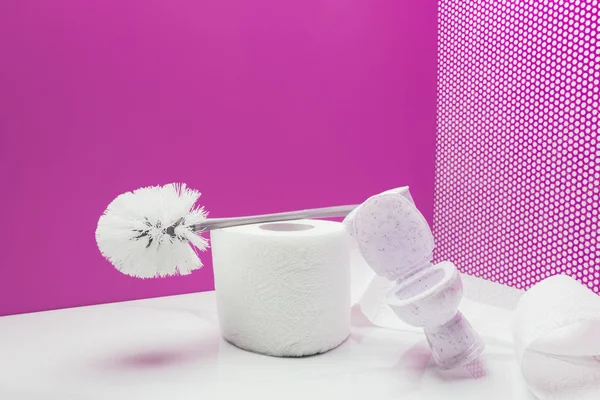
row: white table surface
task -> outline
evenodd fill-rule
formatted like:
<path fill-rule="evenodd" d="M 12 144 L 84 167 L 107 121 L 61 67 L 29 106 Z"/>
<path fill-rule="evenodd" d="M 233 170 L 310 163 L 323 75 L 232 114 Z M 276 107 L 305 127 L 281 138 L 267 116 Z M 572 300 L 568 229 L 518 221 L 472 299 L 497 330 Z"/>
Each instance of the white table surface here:
<path fill-rule="evenodd" d="M 372 325 L 354 308 L 351 335 L 340 347 L 322 355 L 302 358 L 277 358 L 259 355 L 241 350 L 224 341 L 219 334 L 214 292 L 200 293 L 4 317 L 0 318 L 0 400 L 43 399 L 195 399 L 403 399 L 474 399 L 534 399 L 527 389 L 521 376 L 509 337 L 502 333 L 487 337 L 486 332 L 509 332 L 511 311 L 464 300 L 460 310 L 484 336 L 486 349 L 481 359 L 468 367 L 448 372 L 439 371 L 432 363 L 424 335 L 419 331 L 383 329 Z"/>

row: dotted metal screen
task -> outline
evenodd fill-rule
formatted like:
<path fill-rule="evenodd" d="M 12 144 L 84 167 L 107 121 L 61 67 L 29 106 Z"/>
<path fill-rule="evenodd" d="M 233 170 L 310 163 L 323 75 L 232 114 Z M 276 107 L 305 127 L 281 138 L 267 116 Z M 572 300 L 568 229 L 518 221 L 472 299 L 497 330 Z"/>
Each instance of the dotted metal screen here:
<path fill-rule="evenodd" d="M 528 288 L 546 277 L 561 273 L 571 275 L 596 292 L 600 292 L 599 196 L 600 192 L 600 7 L 597 1 L 483 1 L 441 0 L 438 4 L 439 33 L 436 186 L 435 191 L 434 232 L 436 240 L 435 259 L 453 260 L 463 272 L 520 288 Z"/>

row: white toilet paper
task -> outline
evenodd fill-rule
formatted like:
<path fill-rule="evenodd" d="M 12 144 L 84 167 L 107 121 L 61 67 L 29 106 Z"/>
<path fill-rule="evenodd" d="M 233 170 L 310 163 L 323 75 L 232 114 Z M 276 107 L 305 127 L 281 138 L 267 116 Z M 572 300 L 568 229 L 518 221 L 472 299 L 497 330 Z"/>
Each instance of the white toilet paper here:
<path fill-rule="evenodd" d="M 216 230 L 211 233 L 212 251 L 218 312 L 222 335 L 228 341 L 241 348 L 259 353 L 278 356 L 302 356 L 324 352 L 337 346 L 348 337 L 350 321 L 350 239 L 341 223 L 316 220 L 300 220 L 296 221 L 248 225 Z"/>
<path fill-rule="evenodd" d="M 600 297 L 570 277 L 558 274 L 535 285 L 524 294 L 517 305 L 514 328 L 514 341 L 524 377 L 531 391 L 541 399 L 596 400 L 600 398 Z"/>

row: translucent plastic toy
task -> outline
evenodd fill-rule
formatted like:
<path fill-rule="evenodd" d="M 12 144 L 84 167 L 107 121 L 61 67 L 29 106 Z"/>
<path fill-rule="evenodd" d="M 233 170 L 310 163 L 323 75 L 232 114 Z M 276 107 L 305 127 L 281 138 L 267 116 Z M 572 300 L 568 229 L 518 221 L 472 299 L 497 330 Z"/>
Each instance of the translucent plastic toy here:
<path fill-rule="evenodd" d="M 440 368 L 449 369 L 464 365 L 476 359 L 481 353 L 484 347 L 481 339 L 458 309 L 462 294 L 462 284 L 459 273 L 454 264 L 447 261 L 436 264 L 431 263 L 434 244 L 433 236 L 425 219 L 413 203 L 407 188 L 401 188 L 379 194 L 368 199 L 348 216 L 345 222 L 356 241 L 365 260 L 376 273 L 398 284 L 392 290 L 387 298 L 387 302 L 400 319 L 411 325 L 424 328 L 434 359 Z"/>

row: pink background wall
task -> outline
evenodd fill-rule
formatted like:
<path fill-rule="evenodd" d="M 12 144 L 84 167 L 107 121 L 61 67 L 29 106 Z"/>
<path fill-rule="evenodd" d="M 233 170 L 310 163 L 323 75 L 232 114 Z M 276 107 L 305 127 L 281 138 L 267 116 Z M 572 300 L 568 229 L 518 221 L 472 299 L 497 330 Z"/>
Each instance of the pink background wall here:
<path fill-rule="evenodd" d="M 213 288 L 210 254 L 204 256 L 206 267 L 190 276 L 141 281 L 119 274 L 97 251 L 94 236 L 97 219 L 114 196 L 137 187 L 179 181 L 204 192 L 202 200 L 213 216 L 233 216 L 359 202 L 371 194 L 407 183 L 424 214 L 432 220 L 435 122 L 436 40 L 436 1 L 359 0 L 159 1 L 108 0 L 93 2 L 77 1 L 3 0 L 0 4 L 0 175 L 3 188 L 0 204 L 2 258 L 0 262 L 0 315 L 205 290 Z"/>

